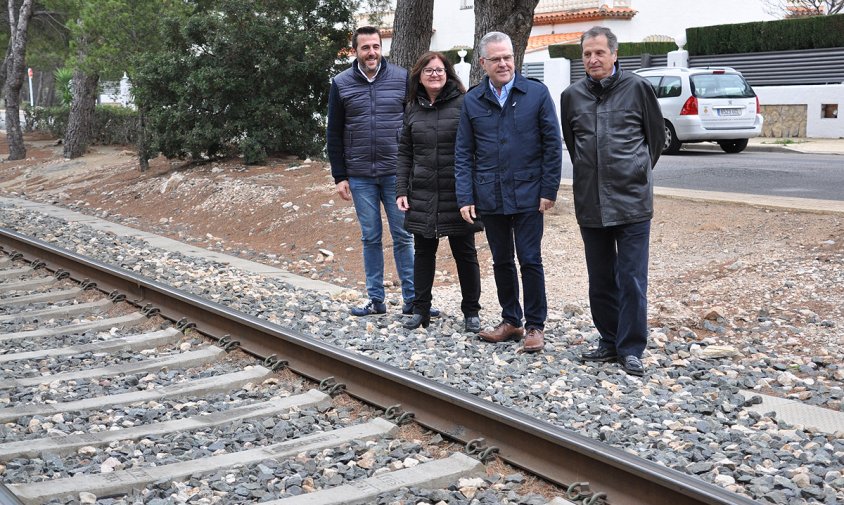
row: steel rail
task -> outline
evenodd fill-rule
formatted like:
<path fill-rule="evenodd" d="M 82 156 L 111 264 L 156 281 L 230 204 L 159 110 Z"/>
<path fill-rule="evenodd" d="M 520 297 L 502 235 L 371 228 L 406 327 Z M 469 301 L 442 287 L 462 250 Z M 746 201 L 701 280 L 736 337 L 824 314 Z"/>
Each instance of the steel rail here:
<path fill-rule="evenodd" d="M 44 262 L 48 271 L 65 270 L 76 280 L 91 279 L 103 292 L 118 291 L 127 295 L 127 300 L 138 305 L 151 304 L 160 309 L 161 315 L 174 321 L 186 318 L 194 324 L 196 330 L 213 338 L 228 336 L 239 342 L 241 349 L 261 358 L 277 354 L 294 372 L 318 381 L 331 377 L 351 396 L 381 408 L 401 404 L 401 411 L 412 413 L 413 419 L 421 425 L 464 443 L 483 437 L 489 453 L 496 450 L 501 459 L 550 481 L 565 486 L 586 482 L 592 493 L 605 493 L 605 503 L 631 505 L 751 505 L 757 502 L 690 475 L 665 467 L 512 409 L 495 404 L 420 376 L 345 350 L 127 271 L 0 227 L 0 246 Z"/>

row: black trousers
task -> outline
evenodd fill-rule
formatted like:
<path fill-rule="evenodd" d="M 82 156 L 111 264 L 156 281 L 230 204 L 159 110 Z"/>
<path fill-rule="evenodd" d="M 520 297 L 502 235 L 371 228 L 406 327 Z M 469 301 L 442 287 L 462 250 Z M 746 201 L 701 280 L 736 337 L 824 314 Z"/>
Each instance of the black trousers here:
<path fill-rule="evenodd" d="M 462 235 L 451 235 L 447 237 L 456 266 L 462 295 L 461 309 L 465 317 L 477 316 L 481 308 L 479 302 L 481 288 L 480 283 L 480 272 L 475 243 L 475 237 L 473 233 Z M 437 251 L 439 242 L 439 238 L 427 238 L 418 234 L 414 234 L 414 275 L 415 297 L 413 301 L 414 313 L 425 315 L 429 313 L 432 303 L 432 290 L 435 273 Z"/>
<path fill-rule="evenodd" d="M 644 222 L 600 228 L 580 228 L 584 245 L 589 281 L 589 295 L 592 317 L 604 347 L 615 348 L 620 356 L 632 355 L 641 357 L 647 345 L 648 336 L 647 315 L 647 299 L 650 220 Z"/>

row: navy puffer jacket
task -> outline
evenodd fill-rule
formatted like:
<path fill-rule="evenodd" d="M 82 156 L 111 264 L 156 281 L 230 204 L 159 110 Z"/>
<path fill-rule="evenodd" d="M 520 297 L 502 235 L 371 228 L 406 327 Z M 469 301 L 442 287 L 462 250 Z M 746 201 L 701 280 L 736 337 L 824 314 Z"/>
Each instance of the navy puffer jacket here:
<path fill-rule="evenodd" d="M 405 217 L 405 228 L 412 233 L 431 238 L 449 235 L 461 235 L 482 230 L 480 223 L 471 226 L 461 218 L 457 205 L 454 175 L 454 147 L 463 95 L 453 81 L 447 81 L 438 98 L 433 104 L 429 100 L 423 86 L 419 86 L 419 95 L 407 105 L 399 148 L 396 187 L 396 196 L 408 196 L 409 208 Z"/>
<path fill-rule="evenodd" d="M 351 67 L 342 72 L 333 79 L 329 95 L 327 141 L 327 151 L 335 183 L 354 177 L 375 177 L 395 175 L 398 141 L 401 132 L 405 98 L 407 91 L 407 71 L 403 68 L 390 64 L 382 58 L 381 67 L 373 82 L 369 82 L 357 67 L 357 61 L 353 62 Z"/>

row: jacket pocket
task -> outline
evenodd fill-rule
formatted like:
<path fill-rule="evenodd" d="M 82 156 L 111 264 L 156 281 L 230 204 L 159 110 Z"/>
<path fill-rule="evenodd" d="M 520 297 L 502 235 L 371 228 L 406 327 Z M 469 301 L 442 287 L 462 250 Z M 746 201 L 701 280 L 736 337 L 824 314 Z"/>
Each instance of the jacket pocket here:
<path fill-rule="evenodd" d="M 537 169 L 532 171 L 518 172 L 514 174 L 514 191 L 516 199 L 516 208 L 538 208 L 540 193 L 540 184 L 541 186 L 540 173 Z"/>
<path fill-rule="evenodd" d="M 495 127 L 493 131 L 497 130 L 496 122 L 491 109 L 485 108 L 475 108 L 468 113 L 469 117 L 473 127 L 477 132 L 478 130 L 482 131 Z"/>
<path fill-rule="evenodd" d="M 495 193 L 496 186 L 495 186 L 497 177 L 495 173 L 485 172 L 475 172 L 473 177 L 474 185 L 476 207 L 483 210 L 493 210 L 497 208 Z"/>

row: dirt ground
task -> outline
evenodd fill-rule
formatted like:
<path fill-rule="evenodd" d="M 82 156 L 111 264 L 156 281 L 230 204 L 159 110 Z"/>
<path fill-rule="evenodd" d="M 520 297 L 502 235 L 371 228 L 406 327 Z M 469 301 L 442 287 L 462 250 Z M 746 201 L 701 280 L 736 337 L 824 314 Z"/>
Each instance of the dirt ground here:
<path fill-rule="evenodd" d="M 352 205 L 337 197 L 327 164 L 317 160 L 273 159 L 263 166 L 246 166 L 237 160 L 196 164 L 160 158 L 152 161 L 149 172 L 139 173 L 134 153 L 129 149 L 95 146 L 82 158 L 65 161 L 55 140 L 27 136 L 27 160 L 0 163 L 0 194 L 53 203 L 193 244 L 279 266 L 299 274 L 363 291 L 360 233 Z M 705 324 L 704 315 L 714 309 L 733 329 L 769 317 L 799 328 L 825 321 L 834 325 L 837 342 L 817 340 L 800 345 L 821 348 L 830 342 L 841 346 L 844 303 L 844 215 L 804 212 L 737 204 L 657 197 L 652 230 L 649 298 L 651 324 L 682 332 L 691 329 L 702 339 L 716 331 Z M 570 187 L 563 186 L 555 208 L 547 218 L 543 250 L 550 313 L 561 313 L 587 300 L 587 283 L 581 241 L 574 217 Z M 477 240 L 483 275 L 483 304 L 488 318 L 496 318 L 497 310 L 491 263 L 485 239 L 481 233 Z M 457 293 L 455 268 L 444 243 L 440 248 L 435 293 Z M 388 234 L 385 229 L 385 253 L 388 283 L 396 282 Z"/>

